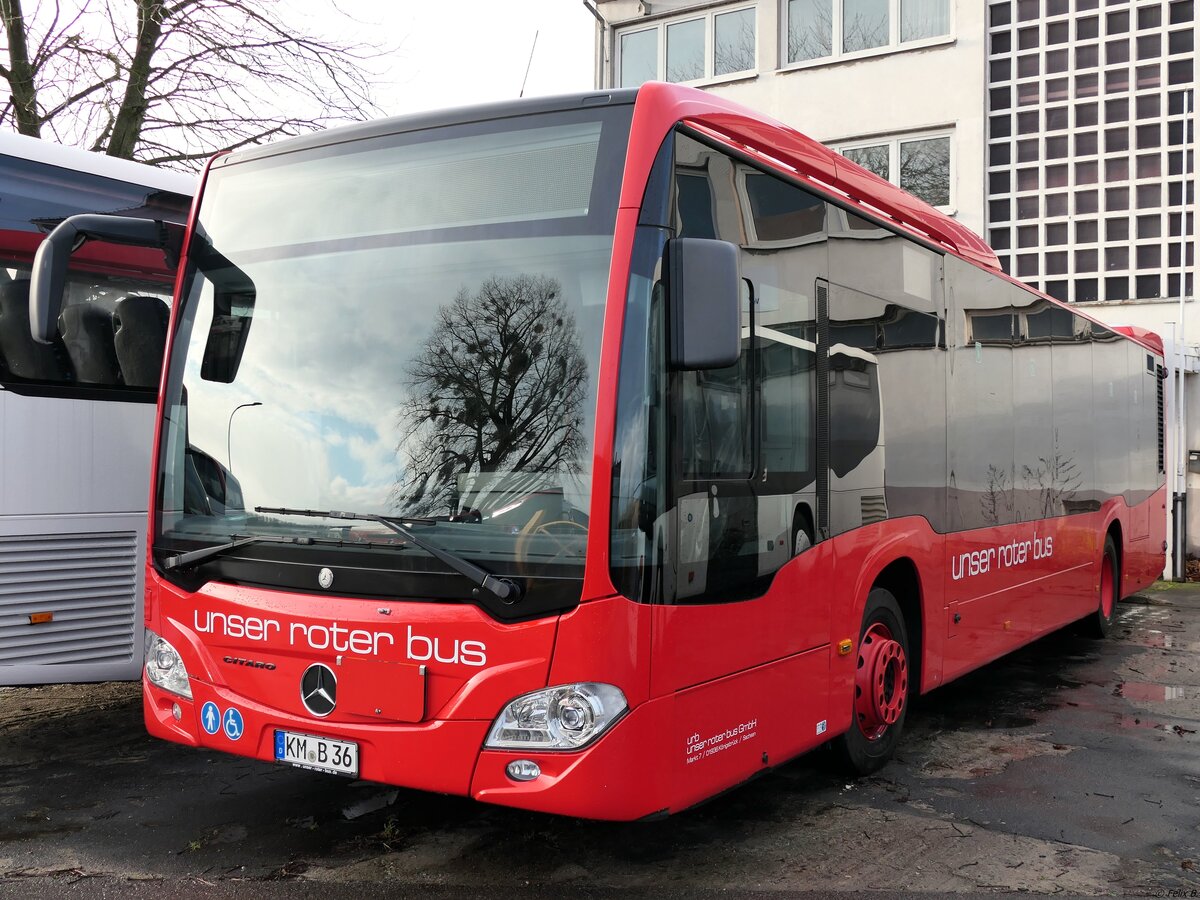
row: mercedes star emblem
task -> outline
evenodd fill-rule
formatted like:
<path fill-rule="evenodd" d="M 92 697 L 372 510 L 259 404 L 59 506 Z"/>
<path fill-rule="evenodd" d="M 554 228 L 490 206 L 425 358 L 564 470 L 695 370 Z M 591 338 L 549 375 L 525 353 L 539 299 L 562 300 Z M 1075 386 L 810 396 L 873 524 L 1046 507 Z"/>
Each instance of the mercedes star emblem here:
<path fill-rule="evenodd" d="M 332 586 L 334 578 L 332 570 L 328 568 L 321 568 L 318 574 L 318 582 L 321 588 L 328 589 Z"/>
<path fill-rule="evenodd" d="M 304 705 L 309 712 L 318 717 L 327 717 L 336 707 L 336 677 L 330 668 L 322 664 L 313 664 L 306 669 L 301 679 L 301 698 Z"/>

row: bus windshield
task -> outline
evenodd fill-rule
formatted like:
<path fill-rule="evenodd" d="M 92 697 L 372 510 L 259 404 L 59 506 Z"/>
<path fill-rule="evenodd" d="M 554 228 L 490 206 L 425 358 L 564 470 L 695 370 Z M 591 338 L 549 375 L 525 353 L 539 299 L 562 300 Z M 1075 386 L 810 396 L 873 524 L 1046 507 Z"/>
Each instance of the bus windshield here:
<path fill-rule="evenodd" d="M 172 351 L 160 451 L 156 551 L 163 554 L 212 546 L 246 535 L 283 534 L 315 539 L 305 546 L 267 541 L 241 551 L 269 561 L 284 554 L 319 554 L 351 569 L 446 573 L 424 550 L 377 522 L 282 514 L 277 510 L 339 510 L 396 517 L 432 543 L 506 577 L 581 577 L 587 531 L 597 374 L 607 276 L 629 113 L 627 107 L 558 112 L 364 138 L 213 167 L 201 207 Z M 290 568 L 275 564 L 227 578 L 288 586 Z M 360 578 L 355 592 L 393 595 L 410 587 L 385 577 L 375 590 Z M 469 597 L 472 584 L 464 580 L 453 592 Z"/>

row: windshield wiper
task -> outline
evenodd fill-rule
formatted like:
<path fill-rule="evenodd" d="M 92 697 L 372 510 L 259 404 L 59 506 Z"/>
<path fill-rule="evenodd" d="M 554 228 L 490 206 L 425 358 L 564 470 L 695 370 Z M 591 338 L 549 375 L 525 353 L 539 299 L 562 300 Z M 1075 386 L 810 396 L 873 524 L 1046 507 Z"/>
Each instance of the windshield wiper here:
<path fill-rule="evenodd" d="M 314 539 L 309 537 L 301 537 L 270 535 L 256 535 L 236 538 L 228 542 L 170 556 L 164 558 L 161 565 L 164 570 L 171 570 L 198 563 L 232 549 L 249 544 L 265 542 L 308 545 L 314 543 Z"/>
<path fill-rule="evenodd" d="M 462 557 L 428 542 L 400 523 L 397 518 L 374 514 L 336 511 L 307 510 L 288 508 L 255 507 L 255 511 L 261 514 L 289 515 L 377 522 L 430 554 L 480 587 L 484 588 L 506 603 L 515 603 L 521 599 L 520 587 L 510 579 L 496 577 L 477 565 Z"/>

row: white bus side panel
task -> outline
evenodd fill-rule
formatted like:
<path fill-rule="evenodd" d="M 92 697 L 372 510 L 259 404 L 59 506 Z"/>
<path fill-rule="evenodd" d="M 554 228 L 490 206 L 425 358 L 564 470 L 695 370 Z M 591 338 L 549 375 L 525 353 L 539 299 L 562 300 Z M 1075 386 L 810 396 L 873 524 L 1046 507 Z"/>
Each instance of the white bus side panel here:
<path fill-rule="evenodd" d="M 145 558 L 145 508 L 155 408 L 153 404 L 36 397 L 0 390 L 0 561 L 0 684 L 130 680 L 139 677 L 143 652 L 143 562 Z"/>

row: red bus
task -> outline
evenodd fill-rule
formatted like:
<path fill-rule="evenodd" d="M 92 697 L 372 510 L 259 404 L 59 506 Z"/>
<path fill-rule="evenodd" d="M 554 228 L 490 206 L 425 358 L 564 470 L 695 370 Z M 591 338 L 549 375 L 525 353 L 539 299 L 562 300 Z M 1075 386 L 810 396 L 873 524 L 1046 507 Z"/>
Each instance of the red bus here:
<path fill-rule="evenodd" d="M 532 100 L 365 124 L 217 157 L 209 167 L 186 233 L 163 387 L 148 553 L 145 718 L 151 734 L 187 745 L 534 810 L 622 821 L 681 810 L 829 741 L 852 772 L 873 772 L 894 752 L 911 699 L 1070 622 L 1107 632 L 1117 600 L 1151 582 L 1164 567 L 1162 345 L 1149 333 L 1118 333 L 1003 275 L 992 252 L 970 231 L 786 126 L 694 89 L 650 83 L 636 90 Z M 212 497 L 195 467 L 197 453 L 220 462 L 241 485 L 238 505 Z M 44 252 L 44 285 L 69 242 Z M 53 289 L 38 286 L 34 300 L 52 307 Z"/>

